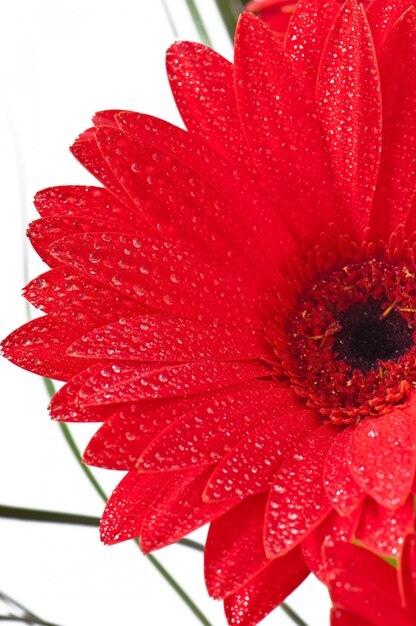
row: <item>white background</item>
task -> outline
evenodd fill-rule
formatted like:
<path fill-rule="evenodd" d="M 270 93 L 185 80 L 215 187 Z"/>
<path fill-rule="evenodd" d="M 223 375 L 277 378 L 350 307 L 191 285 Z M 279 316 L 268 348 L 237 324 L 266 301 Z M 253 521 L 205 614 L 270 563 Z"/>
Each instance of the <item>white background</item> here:
<path fill-rule="evenodd" d="M 31 203 L 36 190 L 56 184 L 92 183 L 90 176 L 76 163 L 67 149 L 77 134 L 89 126 L 90 115 L 104 108 L 124 108 L 147 112 L 180 124 L 164 73 L 164 52 L 174 37 L 160 0 L 24 0 L 1 3 L 0 16 L 1 135 L 0 150 L 0 172 L 1 338 L 26 320 L 27 312 L 19 291 L 25 282 L 24 254 L 28 255 L 29 279 L 44 270 L 24 239 L 25 224 L 36 216 Z M 198 626 L 198 622 L 132 543 L 107 548 L 101 545 L 96 529 L 0 520 L 0 590 L 18 599 L 43 618 L 64 626 L 162 625 Z M 49 421 L 46 409 L 48 401 L 41 379 L 0 359 L 1 406 L 0 437 L 0 503 L 100 516 L 103 505 L 76 464 L 56 424 Z M 203 583 L 201 554 L 175 545 L 157 554 L 216 626 L 225 626 L 222 605 L 208 599 Z M 311 578 L 289 600 L 311 626 L 328 624 L 328 601 L 325 589 Z M 231 58 L 231 49 L 212 0 L 203 0 L 202 7 L 216 49 Z M 181 38 L 198 39 L 183 0 L 167 0 Z M 89 425 L 77 425 L 71 429 L 82 449 L 93 432 Z M 98 470 L 96 474 L 109 493 L 122 475 Z M 262 623 L 288 625 L 292 622 L 278 609 Z M 195 536 L 203 541 L 204 529 Z"/>

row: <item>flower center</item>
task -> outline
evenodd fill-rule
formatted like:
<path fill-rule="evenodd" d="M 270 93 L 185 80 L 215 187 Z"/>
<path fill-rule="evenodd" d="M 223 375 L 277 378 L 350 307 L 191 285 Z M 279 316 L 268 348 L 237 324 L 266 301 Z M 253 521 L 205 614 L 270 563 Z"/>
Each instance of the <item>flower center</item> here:
<path fill-rule="evenodd" d="M 349 241 L 330 242 L 330 246 L 318 246 L 307 256 L 307 262 L 296 261 L 291 267 L 286 290 L 273 307 L 276 312 L 265 331 L 273 346 L 276 357 L 275 369 L 277 374 L 286 378 L 296 393 L 305 399 L 307 405 L 319 410 L 323 422 L 330 421 L 337 424 L 347 424 L 357 422 L 365 417 L 381 415 L 395 405 L 405 402 L 410 391 L 416 387 L 416 349 L 415 345 L 416 315 L 416 286 L 414 262 L 407 242 L 398 242 L 396 237 L 393 244 L 368 244 L 360 250 Z"/>
<path fill-rule="evenodd" d="M 413 332 L 409 325 L 402 315 L 394 310 L 390 311 L 387 315 L 383 315 L 382 302 L 370 299 L 365 303 L 357 302 L 350 306 L 345 312 L 340 314 L 338 318 L 340 326 L 340 330 L 334 337 L 333 351 L 351 367 L 365 372 L 377 366 L 379 361 L 390 360 L 396 361 L 413 346 Z"/>

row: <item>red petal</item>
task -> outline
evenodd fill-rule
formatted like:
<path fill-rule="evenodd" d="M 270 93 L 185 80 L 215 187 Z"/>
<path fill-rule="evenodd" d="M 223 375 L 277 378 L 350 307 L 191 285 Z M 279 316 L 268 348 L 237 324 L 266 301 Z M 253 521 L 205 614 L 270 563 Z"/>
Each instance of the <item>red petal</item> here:
<path fill-rule="evenodd" d="M 290 62 L 274 34 L 260 19 L 249 13 L 243 13 L 238 24 L 235 42 L 235 74 L 237 98 L 240 117 L 247 140 L 259 160 L 271 194 L 278 198 L 277 210 L 294 233 L 299 233 L 303 237 L 317 237 L 325 226 L 335 218 L 332 189 L 328 184 L 330 172 L 324 151 L 322 133 L 312 103 L 308 101 Z M 285 181 L 283 194 L 280 180 Z"/>
<path fill-rule="evenodd" d="M 61 319 L 67 322 L 75 324 L 101 325 L 117 320 L 121 317 L 129 317 L 140 312 L 147 312 L 148 308 L 141 305 L 132 299 L 122 295 L 110 287 L 102 285 L 94 280 L 81 275 L 69 267 L 61 266 L 39 276 L 26 286 L 23 293 L 26 299 L 39 309 L 50 314 L 59 314 Z"/>
<path fill-rule="evenodd" d="M 213 598 L 219 599 L 236 592 L 238 588 L 263 569 L 270 563 L 264 552 L 262 531 L 267 497 L 267 493 L 262 493 L 246 500 L 213 522 L 210 527 L 205 547 L 204 569 L 205 573 L 205 580 L 208 592 Z"/>
<path fill-rule="evenodd" d="M 69 382 L 58 390 L 50 402 L 49 409 L 52 419 L 64 422 L 100 422 L 105 420 L 116 409 L 112 406 L 82 407 L 77 404 L 80 388 L 97 372 L 102 371 L 102 365 L 96 365 L 82 371 L 81 373 L 71 378 Z"/>
<path fill-rule="evenodd" d="M 414 626 L 414 619 L 400 607 L 395 569 L 375 555 L 364 549 L 341 543 L 331 550 L 338 550 L 342 546 L 342 552 L 338 554 L 338 558 L 342 559 L 339 564 L 340 570 L 333 570 L 333 579 L 330 585 L 330 591 L 333 602 L 337 608 L 344 608 L 360 617 L 359 624 L 364 620 L 368 620 L 372 626 L 384 626 L 388 624 L 404 626 Z M 360 550 L 362 554 L 355 553 Z"/>
<path fill-rule="evenodd" d="M 178 419 L 207 400 L 207 396 L 192 396 L 187 398 L 176 398 L 172 400 L 163 400 L 149 401 L 144 403 L 123 405 L 115 411 L 113 406 L 108 408 L 114 410 L 110 416 L 89 442 L 83 456 L 84 463 L 108 469 L 129 470 L 135 465 L 139 456 L 150 441 L 170 424 Z M 103 407 L 101 411 L 108 407 Z"/>
<path fill-rule="evenodd" d="M 182 364 L 172 366 L 156 364 L 138 364 L 134 366 L 127 366 L 123 364 L 109 364 L 102 367 L 101 371 L 93 376 L 81 389 L 79 395 L 79 402 L 85 406 L 98 404 L 102 405 L 125 402 L 182 396 L 202 393 L 226 387 L 267 375 L 268 369 L 257 363 L 245 362 L 228 362 L 224 363 L 202 362 Z M 108 385 L 110 378 L 112 386 Z"/>
<path fill-rule="evenodd" d="M 259 299 L 259 294 L 255 285 L 245 283 L 240 277 L 229 273 L 216 266 L 202 262 L 189 253 L 185 244 L 162 242 L 155 238 L 109 233 L 96 234 L 88 233 L 65 238 L 54 244 L 52 254 L 63 264 L 72 266 L 103 284 L 111 287 L 143 304 L 175 315 L 218 322 L 251 325 L 258 323 L 258 314 L 255 308 Z"/>
<path fill-rule="evenodd" d="M 283 37 L 288 27 L 289 22 L 293 15 L 293 13 L 296 9 L 296 2 L 293 0 L 252 0 L 245 4 L 245 11 L 251 11 L 257 14 L 274 30 L 277 37 Z"/>
<path fill-rule="evenodd" d="M 407 12 L 390 33 L 382 50 L 380 61 L 380 71 L 383 101 L 383 149 L 374 207 L 371 216 L 372 229 L 376 237 L 388 239 L 390 233 L 396 230 L 398 226 L 405 222 L 415 196 L 416 172 L 414 165 L 416 158 L 416 145 L 414 139 L 416 131 L 416 10 L 412 7 Z"/>
<path fill-rule="evenodd" d="M 166 483 L 172 479 L 172 474 L 140 474 L 135 470 L 131 470 L 116 487 L 108 501 L 101 520 L 100 531 L 102 541 L 107 544 L 112 544 L 131 539 L 139 536 L 144 515 L 160 490 Z"/>
<path fill-rule="evenodd" d="M 141 548 L 146 553 L 174 542 L 215 518 L 221 515 L 239 500 L 218 504 L 209 504 L 202 501 L 202 493 L 211 468 L 193 468 L 184 472 L 174 475 L 171 481 L 164 486 L 157 494 L 143 519 L 141 530 Z"/>
<path fill-rule="evenodd" d="M 253 359 L 266 356 L 270 353 L 270 348 L 261 334 L 253 330 L 239 328 L 234 326 L 217 326 L 154 314 L 122 320 L 106 326 L 102 326 L 86 335 L 72 345 L 69 351 L 72 356 L 119 360 L 166 361 L 177 362 L 203 360 L 234 360 Z"/>
<path fill-rule="evenodd" d="M 67 380 L 83 369 L 87 368 L 97 360 L 79 360 L 66 355 L 67 347 L 88 329 L 87 325 L 79 327 L 62 321 L 60 317 L 48 315 L 28 322 L 11 333 L 2 343 L 1 348 L 3 356 L 22 368 L 46 377 L 58 380 Z"/>
<path fill-rule="evenodd" d="M 113 109 L 111 110 L 105 110 L 95 113 L 92 119 L 95 127 L 104 126 L 118 127 L 117 122 L 117 116 L 121 111 L 118 109 Z"/>
<path fill-rule="evenodd" d="M 322 56 L 317 85 L 318 108 L 327 140 L 327 149 L 331 158 L 333 173 L 340 200 L 346 211 L 346 216 L 352 220 L 349 230 L 355 232 L 361 239 L 364 230 L 368 225 L 370 211 L 378 172 L 381 146 L 381 98 L 377 63 L 371 35 L 363 8 L 354 0 L 348 0 L 339 13 L 335 21 Z"/>
<path fill-rule="evenodd" d="M 386 509 L 375 502 L 372 499 L 368 498 L 363 505 L 361 519 L 355 536 L 369 549 L 389 557 L 398 558 L 404 538 L 413 528 L 413 521 L 414 519 L 412 498 L 408 498 L 405 504 L 399 508 L 393 511 Z"/>
<path fill-rule="evenodd" d="M 378 52 L 381 50 L 384 41 L 389 31 L 400 17 L 409 7 L 413 6 L 412 0 L 373 0 L 367 10 L 367 17 L 371 28 L 375 46 Z"/>
<path fill-rule="evenodd" d="M 268 488 L 272 483 L 278 467 L 292 451 L 298 442 L 315 429 L 318 424 L 315 412 L 306 410 L 298 410 L 292 411 L 282 406 L 282 415 L 276 419 L 272 419 L 252 432 L 239 442 L 223 459 L 217 466 L 208 482 L 204 496 L 208 501 L 215 501 L 236 496 L 241 497 L 247 497 Z"/>
<path fill-rule="evenodd" d="M 348 452 L 354 430 L 352 426 L 339 433 L 334 440 L 329 450 L 325 461 L 324 470 L 324 482 L 326 493 L 336 510 L 342 515 L 349 515 L 361 503 L 365 496 L 365 491 L 361 489 L 351 474 L 348 462 L 347 453 Z"/>
<path fill-rule="evenodd" d="M 355 613 L 337 607 L 331 609 L 330 616 L 330 626 L 357 626 L 358 623 L 361 626 L 374 626 L 373 622 L 364 619 L 360 616 Z"/>
<path fill-rule="evenodd" d="M 310 95 L 314 95 L 319 64 L 323 48 L 333 21 L 339 10 L 339 4 L 334 0 L 299 0 L 288 26 L 285 41 L 285 49 L 290 56 L 297 71 L 302 77 L 309 89 Z"/>
<path fill-rule="evenodd" d="M 94 220 L 98 219 L 105 220 L 106 224 L 116 225 L 119 229 L 122 224 L 123 231 L 135 231 L 140 222 L 137 215 L 130 212 L 125 205 L 121 204 L 109 191 L 103 188 L 91 186 L 60 186 L 44 189 L 36 194 L 34 203 L 41 217 L 71 217 Z"/>
<path fill-rule="evenodd" d="M 88 218 L 70 217 L 70 218 L 58 216 L 59 217 L 42 218 L 31 223 L 27 233 L 33 247 L 44 262 L 51 266 L 57 266 L 57 260 L 55 256 L 51 254 L 50 247 L 57 241 L 65 237 L 91 232 L 95 233 L 108 230 L 106 223 L 102 221 L 92 220 Z M 114 228 L 115 232 L 120 232 L 120 228 Z"/>
<path fill-rule="evenodd" d="M 382 506 L 395 510 L 404 504 L 411 490 L 416 466 L 416 429 L 410 418 L 400 411 L 393 409 L 392 413 L 386 414 L 376 418 L 369 418 L 361 422 L 354 431 L 349 452 L 349 460 L 350 470 L 357 483 Z"/>
<path fill-rule="evenodd" d="M 94 176 L 123 204 L 134 214 L 135 210 L 134 205 L 126 192 L 116 177 L 107 164 L 97 144 L 95 137 L 95 132 L 93 132 L 85 137 L 81 136 L 75 142 L 71 148 L 71 152 L 84 167 Z"/>
<path fill-rule="evenodd" d="M 188 129 L 199 136 L 228 158 L 232 155 L 238 159 L 245 150 L 245 144 L 239 121 L 234 94 L 234 81 L 232 64 L 214 51 L 200 44 L 189 42 L 177 42 L 168 50 L 166 62 L 169 81 L 179 111 Z"/>
<path fill-rule="evenodd" d="M 145 471 L 161 471 L 184 468 L 193 465 L 204 465 L 219 461 L 235 444 L 252 430 L 271 419 L 276 415 L 298 403 L 288 388 L 280 388 L 274 383 L 256 381 L 242 389 L 226 390 L 223 396 L 190 413 L 167 429 L 148 446 L 140 461 L 140 467 Z"/>
<path fill-rule="evenodd" d="M 272 561 L 268 566 L 232 595 L 227 597 L 224 602 L 225 611 L 228 622 L 234 626 L 255 626 L 259 622 L 275 608 L 295 589 L 299 586 L 307 576 L 309 572 L 304 562 L 299 548 L 296 548 L 286 555 Z"/>
<path fill-rule="evenodd" d="M 225 216 L 220 216 L 219 228 L 232 228 L 232 240 L 236 240 L 236 224 L 240 224 L 240 219 L 245 225 L 245 229 L 240 226 L 240 249 L 244 250 L 244 258 L 235 259 L 241 265 L 246 260 L 245 267 L 251 265 L 250 272 L 254 271 L 253 265 L 260 268 L 263 275 L 272 277 L 276 274 L 274 265 L 270 261 L 269 250 L 264 244 L 264 223 L 276 220 L 273 209 L 264 197 L 258 185 L 254 184 L 248 176 L 246 167 L 239 169 L 225 160 L 221 155 L 194 135 L 168 123 L 147 115 L 129 112 L 122 112 L 117 116 L 120 126 L 124 131 L 132 134 L 140 140 L 173 158 L 175 163 L 179 161 L 195 172 L 227 201 L 228 219 L 231 223 L 226 227 Z M 227 264 L 234 264 L 234 258 L 227 258 Z M 241 238 L 245 230 L 250 237 Z M 186 182 L 186 192 L 189 199 L 188 181 Z M 270 232 L 265 234 L 270 238 Z"/>
<path fill-rule="evenodd" d="M 339 542 L 325 547 L 324 555 L 326 563 L 327 575 L 327 583 L 330 588 L 332 598 L 335 603 L 354 611 L 359 607 L 359 600 L 355 601 L 355 592 L 360 593 L 366 592 L 380 595 L 380 599 L 384 597 L 399 608 L 400 598 L 398 591 L 396 572 L 395 568 L 375 554 L 370 551 L 347 542 Z M 342 574 L 350 581 L 345 588 L 341 591 L 339 581 Z M 354 584 L 361 585 L 364 583 L 364 589 L 354 589 Z M 339 589 L 340 595 L 333 595 Z"/>
<path fill-rule="evenodd" d="M 337 585 L 331 589 L 331 594 L 334 604 L 347 607 L 357 616 L 357 620 L 354 624 L 354 626 L 368 623 L 372 626 L 387 626 L 385 624 L 401 626 L 414 626 L 414 619 L 406 614 L 400 607 L 394 604 L 386 598 L 371 589 L 367 589 L 367 575 L 356 575 L 350 576 L 348 572 L 343 572 L 338 575 L 337 581 Z"/>
<path fill-rule="evenodd" d="M 84 379 L 78 384 L 77 389 L 76 404 L 86 408 L 97 406 L 104 406 L 124 402 L 128 402 L 147 398 L 141 398 L 139 386 L 141 377 L 157 370 L 159 364 L 140 364 L 142 363 L 129 364 L 119 363 L 115 364 L 104 362 L 90 372 L 88 377 Z M 125 388 L 134 385 L 138 389 L 134 398 L 133 389 L 130 389 L 130 396 L 127 394 L 123 395 Z"/>
<path fill-rule="evenodd" d="M 358 519 L 358 511 L 351 516 L 340 517 L 334 510 L 316 529 L 305 538 L 301 545 L 305 561 L 311 571 L 326 585 L 327 580 L 326 561 L 324 555 L 324 547 L 331 546 L 338 542 L 350 542 L 353 538 Z"/>
<path fill-rule="evenodd" d="M 401 557 L 399 561 L 399 587 L 403 604 L 416 618 L 416 538 L 414 534 L 409 534 L 404 541 Z"/>
<path fill-rule="evenodd" d="M 307 439 L 301 442 L 292 455 L 279 467 L 273 486 L 270 491 L 265 527 L 265 547 L 267 555 L 271 558 L 289 551 L 298 544 L 317 526 L 321 523 L 331 510 L 331 505 L 325 493 L 322 476 L 324 459 L 331 444 L 336 434 L 336 430 L 332 426 L 324 425 L 318 429 Z"/>
<path fill-rule="evenodd" d="M 174 236 L 184 240 L 188 240 L 209 253 L 220 262 L 227 264 L 230 256 L 237 268 L 245 265 L 244 261 L 249 235 L 246 227 L 235 213 L 227 198 L 220 194 L 195 171 L 175 157 L 124 132 L 106 127 L 97 130 L 97 138 L 100 148 L 112 170 L 122 182 L 123 186 L 137 205 L 141 215 L 164 236 Z"/>

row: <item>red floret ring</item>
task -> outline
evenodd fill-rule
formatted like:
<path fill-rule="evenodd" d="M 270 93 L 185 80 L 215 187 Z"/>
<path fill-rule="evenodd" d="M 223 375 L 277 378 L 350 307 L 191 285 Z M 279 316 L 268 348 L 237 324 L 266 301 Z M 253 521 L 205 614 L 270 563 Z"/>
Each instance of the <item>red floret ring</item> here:
<path fill-rule="evenodd" d="M 293 305 L 285 293 L 285 304 L 270 324 L 268 334 L 278 360 L 277 371 L 289 377 L 292 388 L 321 414 L 323 423 L 328 421 L 338 424 L 358 423 L 362 418 L 381 415 L 406 400 L 416 381 L 415 351 L 414 338 L 416 319 L 416 295 L 413 244 L 400 235 L 394 235 L 388 243 L 367 243 L 360 249 L 346 238 L 333 239 L 326 237 L 326 243 L 316 247 L 305 262 L 294 262 L 290 279 Z"/>

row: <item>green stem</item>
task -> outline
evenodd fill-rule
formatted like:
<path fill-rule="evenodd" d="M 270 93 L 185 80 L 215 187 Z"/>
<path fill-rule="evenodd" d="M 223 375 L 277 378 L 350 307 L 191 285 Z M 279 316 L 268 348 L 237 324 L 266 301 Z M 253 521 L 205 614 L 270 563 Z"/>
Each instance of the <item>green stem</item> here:
<path fill-rule="evenodd" d="M 153 555 L 150 554 L 145 556 L 159 572 L 166 581 L 174 590 L 204 626 L 212 626 L 211 624 L 183 589 Z M 98 494 L 107 503 L 107 496 L 87 466 L 82 463 L 81 454 L 73 438 L 67 425 L 60 422 L 61 429 L 67 442 L 77 461 Z M 49 379 L 43 378 L 45 386 L 51 399 L 55 392 L 55 388 L 53 382 Z"/>
<path fill-rule="evenodd" d="M 13 613 L 6 616 L 4 615 L 0 615 L 0 621 L 9 621 L 22 622 L 28 624 L 34 624 L 42 626 L 59 626 L 44 620 L 31 611 L 26 607 L 22 604 L 10 596 L 0 591 L 0 601 L 7 605 L 11 610 L 16 610 L 22 611 L 23 615 L 19 616 L 13 614 Z"/>
<path fill-rule="evenodd" d="M 59 426 L 63 435 L 71 450 L 79 464 L 80 467 L 87 477 L 102 500 L 106 503 L 108 498 L 104 491 L 94 476 L 89 467 L 82 463 L 81 454 L 66 423 L 59 423 Z M 53 383 L 50 379 L 44 377 L 43 380 L 50 399 L 54 396 L 56 390 Z"/>
<path fill-rule="evenodd" d="M 224 2 L 224 0 L 215 0 L 218 10 L 222 18 L 223 22 L 232 43 L 233 43 L 236 26 L 239 16 L 244 9 L 243 3 L 238 0 L 228 0 L 228 2 Z"/>
<path fill-rule="evenodd" d="M 212 47 L 211 41 L 200 14 L 198 9 L 194 0 L 186 0 L 187 6 L 193 20 L 194 24 L 203 43 L 210 47 Z"/>
<path fill-rule="evenodd" d="M 94 527 L 98 527 L 100 522 L 98 517 L 87 516 L 83 515 L 33 509 L 0 505 L 0 518 L 17 519 L 23 521 L 32 521 L 52 523 L 78 525 Z"/>
<path fill-rule="evenodd" d="M 42 510 L 8 506 L 4 505 L 0 505 L 0 518 L 17 519 L 21 521 L 34 521 L 52 523 L 78 525 L 94 527 L 99 527 L 100 522 L 100 518 L 92 516 L 85 516 L 85 515 Z M 204 552 L 204 545 L 189 539 L 182 539 L 175 543 L 194 549 L 197 551 Z"/>
<path fill-rule="evenodd" d="M 204 551 L 204 545 L 196 541 L 184 538 L 185 539 L 182 539 L 177 542 L 176 543 L 181 545 L 195 550 L 203 553 Z"/>
<path fill-rule="evenodd" d="M 45 621 L 39 618 L 25 617 L 20 617 L 12 615 L 6 616 L 0 614 L 0 621 L 15 622 L 23 623 L 28 625 L 49 626 L 58 626 L 57 624 L 50 622 Z"/>
<path fill-rule="evenodd" d="M 105 503 L 107 502 L 108 498 L 106 494 L 96 479 L 89 467 L 82 462 L 82 456 L 78 448 L 67 424 L 63 423 L 59 423 L 59 426 L 62 432 L 65 439 L 78 462 L 80 467 L 98 494 Z"/>
<path fill-rule="evenodd" d="M 25 606 L 10 596 L 3 592 L 0 592 L 0 601 L 7 605 L 11 610 L 16 609 L 22 612 L 26 618 L 36 619 L 40 619 L 36 614 L 31 611 Z"/>
<path fill-rule="evenodd" d="M 225 2 L 228 4 L 229 11 L 233 14 L 236 20 L 238 20 L 239 15 L 245 10 L 245 5 L 248 3 L 241 0 L 229 0 Z"/>
<path fill-rule="evenodd" d="M 283 611 L 293 622 L 299 626 L 308 626 L 308 624 L 285 602 L 280 603 L 280 607 Z"/>
<path fill-rule="evenodd" d="M 169 573 L 153 555 L 149 554 L 148 553 L 147 557 L 154 566 L 164 578 L 182 599 L 188 606 L 189 608 L 204 626 L 212 626 L 212 625 L 191 599 L 178 584 L 172 577 Z"/>

